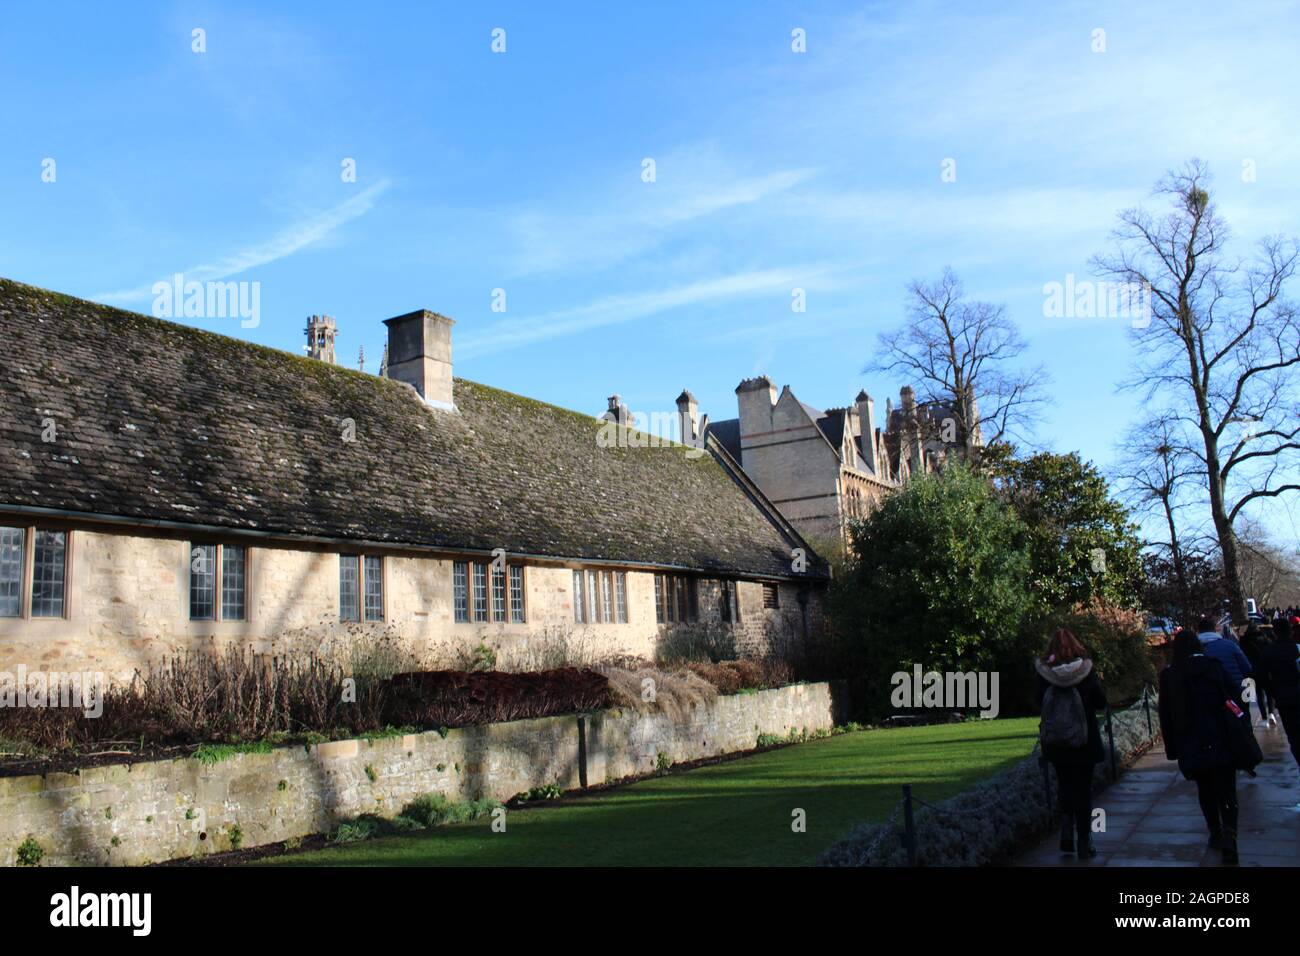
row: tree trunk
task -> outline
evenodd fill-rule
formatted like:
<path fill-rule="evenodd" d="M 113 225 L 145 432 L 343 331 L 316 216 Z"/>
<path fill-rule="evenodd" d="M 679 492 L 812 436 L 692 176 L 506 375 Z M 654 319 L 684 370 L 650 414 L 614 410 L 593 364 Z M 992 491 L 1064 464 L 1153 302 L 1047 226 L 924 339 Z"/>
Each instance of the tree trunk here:
<path fill-rule="evenodd" d="M 1191 598 L 1171 503 L 1169 494 L 1161 498 L 1169 531 L 1170 539 L 1171 556 L 1178 588 L 1179 599 L 1178 603 L 1183 624 L 1195 618 L 1196 610 L 1191 607 Z"/>
<path fill-rule="evenodd" d="M 1240 560 L 1234 528 L 1228 517 L 1224 500 L 1224 485 L 1220 468 L 1217 445 L 1217 436 L 1203 427 L 1203 435 L 1206 447 L 1206 462 L 1212 518 L 1220 547 L 1225 581 L 1233 619 L 1240 624 L 1245 624 L 1247 617 L 1245 598 L 1241 582 Z"/>

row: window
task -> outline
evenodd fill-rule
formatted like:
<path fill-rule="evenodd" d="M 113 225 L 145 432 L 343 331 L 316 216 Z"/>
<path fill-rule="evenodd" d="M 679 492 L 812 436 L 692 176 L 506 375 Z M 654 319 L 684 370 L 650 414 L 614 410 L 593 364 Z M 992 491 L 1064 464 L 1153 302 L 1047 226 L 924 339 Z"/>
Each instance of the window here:
<path fill-rule="evenodd" d="M 33 617 L 62 617 L 64 612 L 66 549 L 66 532 L 37 529 L 34 536 L 32 599 L 31 613 Z"/>
<path fill-rule="evenodd" d="M 598 573 L 601 592 L 601 621 L 607 623 L 613 620 L 612 613 L 612 573 L 607 571 Z"/>
<path fill-rule="evenodd" d="M 458 623 L 465 623 L 469 622 L 468 599 L 468 564 L 464 562 L 453 562 L 453 598 L 454 620 Z"/>
<path fill-rule="evenodd" d="M 245 619 L 246 597 L 246 548 L 238 545 L 226 545 L 221 547 L 222 593 L 221 616 L 223 620 L 241 621 Z"/>
<path fill-rule="evenodd" d="M 687 623 L 698 619 L 698 606 L 695 579 L 680 575 L 655 575 L 656 595 L 656 620 L 661 623 Z"/>
<path fill-rule="evenodd" d="M 506 572 L 502 569 L 494 565 L 491 565 L 493 621 L 504 621 L 506 616 Z"/>
<path fill-rule="evenodd" d="M 340 621 L 360 621 L 359 609 L 360 575 L 358 555 L 340 555 L 339 560 L 340 576 L 339 580 L 340 592 Z"/>
<path fill-rule="evenodd" d="M 581 623 L 628 623 L 626 579 L 626 572 L 596 571 L 574 571 L 574 609 L 575 621 Z"/>
<path fill-rule="evenodd" d="M 0 528 L 0 617 L 18 617 L 22 614 L 23 567 L 25 562 L 24 547 L 24 528 Z"/>
<path fill-rule="evenodd" d="M 30 527 L 0 527 L 0 617 L 21 617 L 26 614 L 32 617 L 63 618 L 66 612 L 66 582 L 69 531 Z"/>
<path fill-rule="evenodd" d="M 723 579 L 720 583 L 719 607 L 720 619 L 724 622 L 740 622 L 738 594 L 736 582 Z"/>
<path fill-rule="evenodd" d="M 513 565 L 509 567 L 510 605 L 511 623 L 525 623 L 526 617 L 525 612 L 523 574 L 523 566 Z"/>
<path fill-rule="evenodd" d="M 471 620 L 469 584 L 472 575 L 472 618 L 473 622 L 526 623 L 526 613 L 522 565 L 507 565 L 504 569 L 482 562 L 453 562 L 453 599 L 454 621 L 465 624 Z"/>
<path fill-rule="evenodd" d="M 474 596 L 474 622 L 488 622 L 487 574 L 487 565 L 480 563 L 474 563 L 473 568 Z"/>
<path fill-rule="evenodd" d="M 203 543 L 191 543 L 189 555 L 190 587 L 190 619 L 201 621 L 243 621 L 246 617 L 247 550 L 244 546 Z"/>
<path fill-rule="evenodd" d="M 628 619 L 626 585 L 626 573 L 620 571 L 615 574 L 615 591 L 617 618 L 618 623 L 627 623 Z"/>
<path fill-rule="evenodd" d="M 215 620 L 215 593 L 216 545 L 208 544 L 201 544 L 190 547 L 190 620 Z"/>
<path fill-rule="evenodd" d="M 363 578 L 365 599 L 364 610 L 365 621 L 384 621 L 383 564 L 383 558 L 379 556 L 366 555 L 363 562 L 364 568 Z"/>
<path fill-rule="evenodd" d="M 766 583 L 762 585 L 763 608 L 768 609 L 778 609 L 780 606 L 778 585 L 774 584 L 769 584 Z"/>

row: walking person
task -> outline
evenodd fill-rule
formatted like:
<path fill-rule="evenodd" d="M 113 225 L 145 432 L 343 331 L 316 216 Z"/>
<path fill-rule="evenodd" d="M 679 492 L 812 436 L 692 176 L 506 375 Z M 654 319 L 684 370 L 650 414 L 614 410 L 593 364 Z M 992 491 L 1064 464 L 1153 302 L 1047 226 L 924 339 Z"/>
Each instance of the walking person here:
<path fill-rule="evenodd" d="M 1197 622 L 1198 638 L 1202 645 L 1204 654 L 1218 662 L 1224 669 L 1233 691 L 1232 696 L 1240 706 L 1244 704 L 1242 690 L 1245 678 L 1253 673 L 1253 669 L 1248 659 L 1236 641 L 1225 637 L 1216 630 L 1213 619 L 1208 616 L 1203 616 Z"/>
<path fill-rule="evenodd" d="M 1079 859 L 1091 859 L 1097 852 L 1091 837 L 1092 785 L 1095 765 L 1103 761 L 1105 757 L 1095 711 L 1107 707 L 1106 696 L 1086 651 L 1069 629 L 1059 627 L 1054 633 L 1043 656 L 1035 661 L 1036 681 L 1036 700 L 1041 710 L 1040 739 L 1043 758 L 1055 767 L 1058 783 L 1058 806 L 1062 812 L 1061 852 L 1077 852 Z"/>
<path fill-rule="evenodd" d="M 1237 837 L 1238 809 L 1236 790 L 1236 767 L 1228 736 L 1227 719 L 1233 719 L 1226 705 L 1234 697 L 1233 688 L 1222 664 L 1205 652 L 1205 644 L 1186 631 L 1176 639 L 1172 663 L 1161 672 L 1159 683 L 1159 718 L 1167 758 L 1176 760 L 1184 777 L 1196 782 L 1199 802 L 1209 833 L 1209 847 L 1221 850 L 1224 864 L 1234 865 L 1238 862 Z"/>
<path fill-rule="evenodd" d="M 1240 646 L 1251 666 L 1255 679 L 1255 701 L 1260 715 L 1259 726 L 1276 727 L 1277 720 L 1273 714 L 1273 709 L 1266 681 L 1263 680 L 1261 670 L 1261 658 L 1264 650 L 1270 643 L 1262 629 L 1252 621 L 1241 638 Z"/>
<path fill-rule="evenodd" d="M 1296 633 L 1288 619 L 1279 617 L 1274 623 L 1274 640 L 1262 649 L 1260 662 L 1261 682 L 1266 686 L 1270 700 L 1277 711 L 1287 736 L 1292 755 L 1300 767 L 1300 633 Z"/>

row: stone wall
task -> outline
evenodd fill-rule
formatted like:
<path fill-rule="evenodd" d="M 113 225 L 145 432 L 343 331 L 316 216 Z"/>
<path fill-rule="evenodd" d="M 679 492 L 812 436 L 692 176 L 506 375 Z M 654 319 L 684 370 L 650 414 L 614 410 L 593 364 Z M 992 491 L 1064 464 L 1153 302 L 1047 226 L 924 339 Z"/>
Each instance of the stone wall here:
<path fill-rule="evenodd" d="M 834 723 L 832 687 L 824 682 L 723 697 L 675 721 L 662 712 L 606 711 L 588 715 L 544 718 L 367 741 L 354 739 L 309 746 L 286 746 L 267 753 L 237 755 L 210 765 L 187 759 L 90 768 L 79 772 L 0 778 L 0 865 L 13 866 L 18 845 L 30 836 L 44 849 L 44 865 L 136 865 L 229 850 L 236 841 L 246 848 L 326 831 L 340 820 L 367 812 L 393 817 L 413 798 L 436 791 L 455 801 L 485 797 L 503 801 L 530 788 L 554 784 L 567 789 L 613 781 L 654 770 L 662 755 L 674 763 L 754 748 L 758 735 L 829 729 Z"/>
<path fill-rule="evenodd" d="M 624 623 L 574 624 L 572 571 L 581 565 L 563 562 L 527 562 L 524 570 L 527 616 L 526 624 L 455 622 L 452 604 L 452 558 L 395 552 L 384 554 L 384 622 L 344 623 L 339 621 L 339 558 L 336 550 L 265 543 L 247 547 L 247 619 L 243 621 L 190 621 L 189 616 L 189 541 L 166 534 L 108 532 L 87 527 L 70 529 L 66 615 L 62 618 L 0 618 L 0 671 L 37 670 L 102 673 L 121 682 L 166 656 L 214 646 L 246 645 L 261 653 L 342 653 L 386 635 L 429 666 L 456 666 L 455 655 L 482 643 L 494 648 L 499 664 L 518 667 L 554 665 L 554 644 L 562 639 L 591 661 L 626 654 L 652 658 L 663 627 L 656 622 L 653 572 L 627 569 L 628 620 Z M 762 647 L 759 637 L 769 631 L 800 639 L 802 622 L 784 609 L 795 607 L 796 586 L 782 585 L 782 613 L 766 611 L 751 596 L 762 592 L 758 582 L 740 582 L 744 612 L 737 636 L 741 646 Z M 701 599 L 701 612 L 709 614 L 717 602 Z M 810 600 L 820 606 L 821 591 L 813 587 Z"/>

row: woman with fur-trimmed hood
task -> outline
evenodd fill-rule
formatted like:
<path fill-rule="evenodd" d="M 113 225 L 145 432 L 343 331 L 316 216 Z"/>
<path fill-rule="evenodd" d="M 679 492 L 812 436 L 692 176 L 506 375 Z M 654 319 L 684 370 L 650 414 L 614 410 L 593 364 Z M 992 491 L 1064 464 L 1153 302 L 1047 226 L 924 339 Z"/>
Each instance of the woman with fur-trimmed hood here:
<path fill-rule="evenodd" d="M 1058 783 L 1058 806 L 1062 813 L 1060 849 L 1064 852 L 1077 852 L 1081 860 L 1097 855 L 1091 836 L 1092 784 L 1095 765 L 1105 760 L 1096 711 L 1107 707 L 1107 699 L 1086 650 L 1067 628 L 1057 628 L 1042 658 L 1035 661 L 1037 702 L 1041 711 L 1040 740 L 1043 758 L 1055 767 Z"/>

